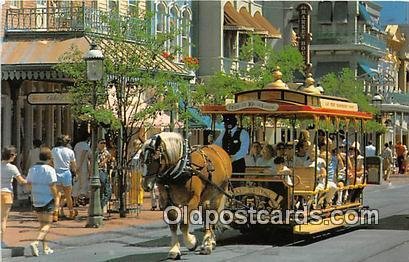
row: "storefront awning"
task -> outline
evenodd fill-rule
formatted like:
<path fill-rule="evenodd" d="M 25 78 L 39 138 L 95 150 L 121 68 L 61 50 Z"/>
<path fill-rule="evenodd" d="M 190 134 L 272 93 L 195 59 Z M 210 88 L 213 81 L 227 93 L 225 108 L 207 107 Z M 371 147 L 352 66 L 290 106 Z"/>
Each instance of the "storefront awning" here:
<path fill-rule="evenodd" d="M 263 26 L 268 32 L 270 37 L 275 38 L 281 38 L 281 34 L 279 30 L 275 27 L 263 16 L 258 12 L 256 12 L 254 16 L 254 20 L 259 24 Z"/>
<path fill-rule="evenodd" d="M 359 6 L 359 15 L 363 20 L 365 23 L 375 28 L 376 29 L 381 30 L 380 25 L 377 23 L 379 22 L 374 21 L 373 17 L 371 15 L 367 10 L 364 4 L 360 3 Z"/>
<path fill-rule="evenodd" d="M 227 30 L 241 30 L 252 31 L 254 30 L 253 26 L 240 15 L 235 9 L 233 5 L 229 2 L 227 2 L 224 7 L 224 29 Z"/>
<path fill-rule="evenodd" d="M 268 35 L 268 31 L 254 19 L 248 11 L 244 7 L 240 9 L 239 13 L 243 19 L 245 19 L 254 29 L 256 34 Z"/>
<path fill-rule="evenodd" d="M 87 37 L 74 38 L 57 40 L 42 39 L 44 40 L 26 40 L 4 41 L 2 45 L 1 65 L 2 67 L 2 80 L 24 79 L 45 80 L 60 79 L 64 77 L 61 72 L 57 72 L 52 68 L 58 63 L 61 56 L 68 51 L 74 48 L 78 49 L 83 54 L 89 50 L 92 40 Z M 177 74 L 189 76 L 190 72 L 182 67 L 160 56 L 156 56 L 156 60 L 159 70 L 170 72 Z M 126 43 L 127 50 L 133 52 L 137 50 L 142 54 L 144 53 L 141 46 L 133 43 Z M 106 48 L 112 47 L 116 43 L 111 40 L 102 40 L 100 46 L 102 51 Z"/>
<path fill-rule="evenodd" d="M 375 69 L 371 67 L 367 64 L 363 62 L 360 62 L 358 63 L 360 67 L 364 72 L 366 74 L 370 77 L 374 77 L 378 71 Z"/>

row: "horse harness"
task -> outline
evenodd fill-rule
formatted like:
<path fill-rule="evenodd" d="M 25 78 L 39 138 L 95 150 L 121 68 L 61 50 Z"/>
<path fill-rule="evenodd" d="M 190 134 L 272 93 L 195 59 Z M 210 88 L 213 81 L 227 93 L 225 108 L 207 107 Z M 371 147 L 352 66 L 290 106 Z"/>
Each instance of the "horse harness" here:
<path fill-rule="evenodd" d="M 160 184 L 163 185 L 167 193 L 168 197 L 168 201 L 167 206 L 175 205 L 171 198 L 170 189 L 170 185 L 180 184 L 184 184 L 190 179 L 194 176 L 196 176 L 206 183 L 211 185 L 226 196 L 233 201 L 238 203 L 247 209 L 250 208 L 240 201 L 236 199 L 234 195 L 231 195 L 218 185 L 212 181 L 212 175 L 215 170 L 214 166 L 212 162 L 205 153 L 202 149 L 205 148 L 212 148 L 207 146 L 196 146 L 190 147 L 186 139 L 183 148 L 183 154 L 175 166 L 170 167 L 160 175 L 157 176 L 158 180 L 156 181 Z M 200 165 L 196 163 L 192 163 L 191 158 L 191 154 L 194 152 L 198 152 L 202 157 L 204 165 Z M 161 143 L 158 157 L 160 162 L 162 155 L 167 163 L 168 156 L 162 152 L 165 145 Z M 153 145 L 148 145 L 153 149 Z M 215 151 L 218 155 L 217 151 Z"/>

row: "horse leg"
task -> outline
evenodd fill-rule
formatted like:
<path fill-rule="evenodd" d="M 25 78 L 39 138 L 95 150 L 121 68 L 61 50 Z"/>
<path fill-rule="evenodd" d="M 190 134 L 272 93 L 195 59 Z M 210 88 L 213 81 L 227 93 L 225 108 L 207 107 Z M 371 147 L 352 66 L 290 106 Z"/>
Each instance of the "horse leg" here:
<path fill-rule="evenodd" d="M 168 259 L 179 260 L 181 257 L 180 247 L 179 240 L 177 234 L 177 229 L 178 225 L 176 224 L 171 224 L 173 225 L 169 225 L 171 232 L 171 247 L 168 254 Z"/>
<path fill-rule="evenodd" d="M 180 247 L 179 240 L 177 234 L 177 232 L 178 224 L 169 224 L 169 226 L 171 233 L 171 242 L 170 249 L 168 255 L 168 259 L 179 260 L 181 257 Z M 176 221 L 176 219 L 178 215 L 176 211 L 174 210 L 170 210 L 166 213 L 171 222 L 172 221 Z"/>
<path fill-rule="evenodd" d="M 213 231 L 212 229 L 213 225 L 209 224 L 211 223 L 205 220 L 207 219 L 211 219 L 209 220 L 214 221 L 215 217 L 211 217 L 210 218 L 210 213 L 205 212 L 210 209 L 210 203 L 211 202 L 207 201 L 204 204 L 204 220 L 205 226 L 204 230 L 205 232 L 202 243 L 201 247 L 200 254 L 204 255 L 208 255 L 211 254 L 213 247 L 215 244 Z"/>
<path fill-rule="evenodd" d="M 195 236 L 194 235 L 189 233 L 189 224 L 182 224 L 184 223 L 180 224 L 180 228 L 182 232 L 183 236 L 183 240 L 185 245 L 189 250 L 190 251 L 195 251 L 198 245 L 198 242 Z"/>

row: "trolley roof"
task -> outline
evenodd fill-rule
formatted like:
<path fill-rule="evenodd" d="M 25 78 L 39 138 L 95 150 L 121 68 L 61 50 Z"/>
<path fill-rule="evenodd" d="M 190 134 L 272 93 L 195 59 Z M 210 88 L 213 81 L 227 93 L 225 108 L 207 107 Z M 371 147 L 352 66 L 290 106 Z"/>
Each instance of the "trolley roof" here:
<path fill-rule="evenodd" d="M 294 117 L 301 118 L 326 117 L 324 116 L 368 120 L 372 119 L 372 113 L 358 112 L 358 104 L 349 102 L 347 99 L 337 97 L 325 96 L 287 89 L 273 89 L 262 89 L 246 91 L 235 94 L 235 102 L 230 104 L 222 105 L 205 105 L 201 107 L 202 114 L 226 114 L 249 115 L 255 115 L 275 117 L 286 118 Z"/>

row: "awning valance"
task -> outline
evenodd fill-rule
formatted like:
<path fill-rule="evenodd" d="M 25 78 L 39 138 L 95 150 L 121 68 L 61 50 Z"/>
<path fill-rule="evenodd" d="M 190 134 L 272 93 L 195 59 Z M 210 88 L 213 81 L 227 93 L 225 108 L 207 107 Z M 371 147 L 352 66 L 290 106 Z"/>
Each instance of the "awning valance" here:
<path fill-rule="evenodd" d="M 73 48 L 77 49 L 83 54 L 90 49 L 90 44 L 93 40 L 84 36 L 84 37 L 64 39 L 45 39 L 39 40 L 39 39 L 4 41 L 2 45 L 1 65 L 2 67 L 2 80 L 25 79 L 33 79 L 47 80 L 60 79 L 64 77 L 61 72 L 57 72 L 52 68 L 58 63 L 61 56 L 65 53 Z M 160 56 L 156 56 L 155 61 L 158 66 L 159 70 L 170 72 L 181 75 L 189 76 L 190 72 L 182 67 Z M 123 54 L 126 55 L 125 51 L 134 52 L 140 52 L 143 56 L 143 46 L 134 43 L 126 42 Z M 100 47 L 103 52 L 107 48 L 112 48 L 116 43 L 112 40 L 103 39 L 95 42 L 100 43 Z"/>
<path fill-rule="evenodd" d="M 268 31 L 254 19 L 248 11 L 244 7 L 240 9 L 239 14 L 242 18 L 246 20 L 254 29 L 256 34 L 268 35 Z"/>

